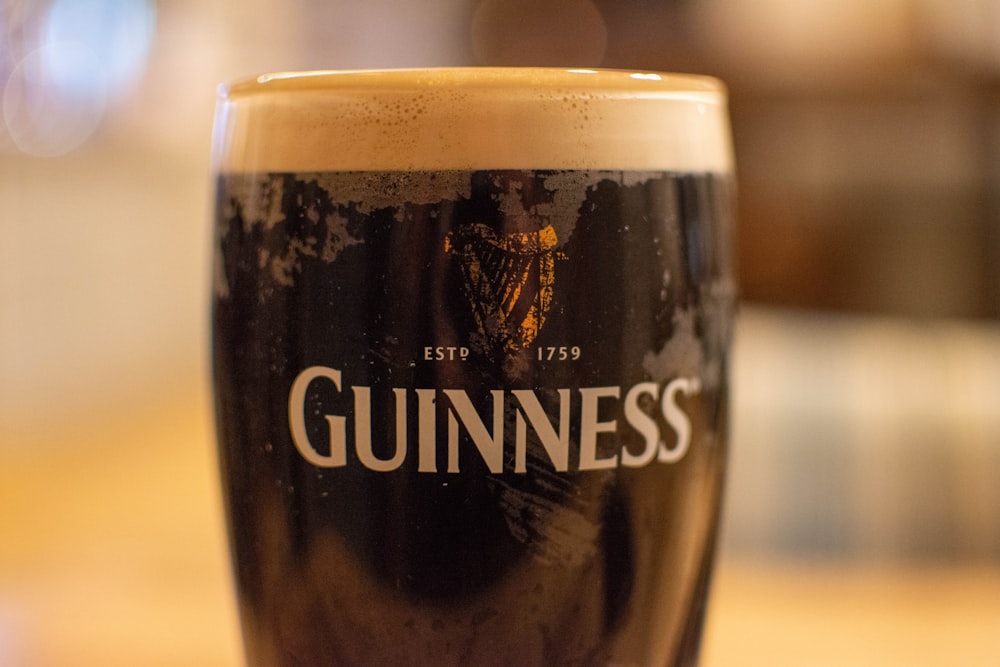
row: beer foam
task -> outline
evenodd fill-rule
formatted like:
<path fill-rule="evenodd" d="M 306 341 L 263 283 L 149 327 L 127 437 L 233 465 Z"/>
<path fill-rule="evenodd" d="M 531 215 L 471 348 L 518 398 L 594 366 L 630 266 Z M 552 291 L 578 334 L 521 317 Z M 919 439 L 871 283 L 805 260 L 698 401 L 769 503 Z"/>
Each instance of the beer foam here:
<path fill-rule="evenodd" d="M 700 76 L 614 70 L 526 68 L 456 68 L 450 69 L 359 71 L 326 71 L 270 74 L 220 87 L 214 145 L 215 167 L 223 172 L 490 169 L 604 169 L 727 172 L 733 169 L 725 86 L 715 79 Z"/>

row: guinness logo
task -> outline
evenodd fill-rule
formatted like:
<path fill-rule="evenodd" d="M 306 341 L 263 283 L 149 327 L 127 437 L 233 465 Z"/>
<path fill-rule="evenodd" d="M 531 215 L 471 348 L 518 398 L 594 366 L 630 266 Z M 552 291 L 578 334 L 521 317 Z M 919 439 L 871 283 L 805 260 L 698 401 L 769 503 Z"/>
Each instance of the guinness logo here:
<path fill-rule="evenodd" d="M 551 225 L 532 232 L 515 232 L 499 235 L 485 224 L 473 224 L 451 233 L 445 238 L 445 251 L 458 257 L 462 276 L 462 290 L 470 308 L 479 332 L 492 349 L 510 353 L 524 349 L 534 341 L 543 325 L 551 304 L 554 276 L 556 233 Z"/>

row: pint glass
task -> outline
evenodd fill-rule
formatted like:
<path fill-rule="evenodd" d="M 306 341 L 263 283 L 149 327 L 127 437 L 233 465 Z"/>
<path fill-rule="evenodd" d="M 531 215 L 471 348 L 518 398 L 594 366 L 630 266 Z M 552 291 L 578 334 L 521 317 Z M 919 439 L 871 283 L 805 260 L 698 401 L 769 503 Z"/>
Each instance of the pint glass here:
<path fill-rule="evenodd" d="M 216 185 L 213 362 L 220 461 L 245 653 L 252 665 L 682 665 L 696 662 L 718 519 L 726 449 L 727 357 L 734 289 L 729 243 L 734 182 L 724 88 L 710 78 L 642 72 L 536 69 L 446 69 L 272 74 L 221 88 L 214 144 Z"/>

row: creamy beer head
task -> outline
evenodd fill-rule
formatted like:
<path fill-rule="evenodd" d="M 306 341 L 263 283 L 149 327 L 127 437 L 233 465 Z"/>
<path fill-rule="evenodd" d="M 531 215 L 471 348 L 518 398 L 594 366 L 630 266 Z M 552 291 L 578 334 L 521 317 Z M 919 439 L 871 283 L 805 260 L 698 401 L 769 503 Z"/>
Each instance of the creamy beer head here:
<path fill-rule="evenodd" d="M 523 68 L 460 68 L 422 70 L 286 73 L 266 75 L 220 88 L 215 152 L 219 172 L 362 170 L 514 169 L 600 169 L 729 172 L 733 164 L 724 88 L 718 80 L 697 76 L 611 70 Z"/>

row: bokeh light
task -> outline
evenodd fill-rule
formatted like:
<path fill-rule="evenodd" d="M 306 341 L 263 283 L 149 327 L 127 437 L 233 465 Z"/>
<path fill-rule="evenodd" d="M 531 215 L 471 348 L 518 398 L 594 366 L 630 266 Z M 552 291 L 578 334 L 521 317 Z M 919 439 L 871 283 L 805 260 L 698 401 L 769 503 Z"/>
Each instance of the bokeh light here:
<path fill-rule="evenodd" d="M 149 0 L 56 0 L 49 12 L 45 27 L 44 43 L 50 45 L 70 43 L 79 43 L 90 49 L 102 66 L 101 70 L 88 72 L 79 71 L 72 67 L 66 69 L 67 61 L 58 58 L 59 52 L 55 51 L 56 58 L 48 63 L 55 81 L 64 86 L 106 88 L 113 95 L 125 91 L 144 67 L 155 31 L 155 10 Z"/>
<path fill-rule="evenodd" d="M 51 157 L 64 154 L 82 145 L 96 130 L 105 111 L 106 89 L 100 73 L 101 65 L 96 56 L 86 46 L 76 43 L 48 44 L 29 54 L 12 71 L 3 90 L 3 118 L 12 143 L 23 153 L 41 157 Z M 85 89 L 77 85 L 82 79 L 89 82 Z"/>
<path fill-rule="evenodd" d="M 8 143 L 22 153 L 42 157 L 63 155 L 83 145 L 99 128 L 108 108 L 125 97 L 144 69 L 155 33 L 156 13 L 151 0 L 55 0 L 50 4 L 10 4 L 0 15 L 0 121 L 0 137 L 7 134 L 7 141 L 0 141 L 0 149 Z"/>

